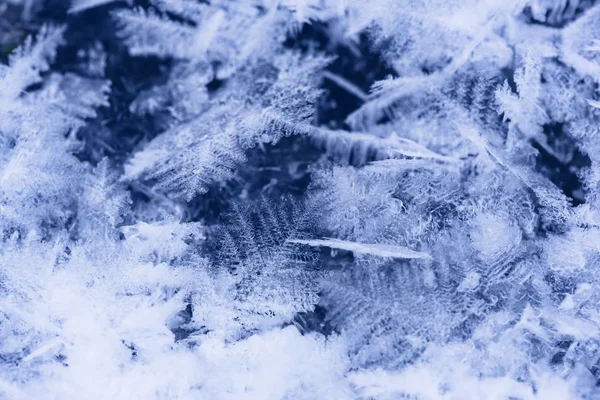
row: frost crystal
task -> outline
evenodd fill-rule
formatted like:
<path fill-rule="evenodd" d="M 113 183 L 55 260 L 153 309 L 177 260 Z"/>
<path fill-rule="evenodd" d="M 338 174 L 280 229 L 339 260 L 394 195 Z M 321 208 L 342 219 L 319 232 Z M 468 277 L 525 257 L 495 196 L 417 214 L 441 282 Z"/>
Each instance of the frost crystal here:
<path fill-rule="evenodd" d="M 595 0 L 72 0 L 61 3 L 36 0 L 0 0 L 0 399 L 253 399 L 268 400 L 599 399 L 600 393 L 600 3 Z"/>

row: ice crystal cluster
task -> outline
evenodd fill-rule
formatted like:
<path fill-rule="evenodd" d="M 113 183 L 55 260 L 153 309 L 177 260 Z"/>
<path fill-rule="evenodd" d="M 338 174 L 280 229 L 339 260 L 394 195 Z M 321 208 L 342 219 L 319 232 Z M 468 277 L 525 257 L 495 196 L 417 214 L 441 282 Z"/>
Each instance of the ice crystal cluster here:
<path fill-rule="evenodd" d="M 0 0 L 0 399 L 397 400 L 527 400 L 600 399 L 600 2 L 589 0 Z"/>

